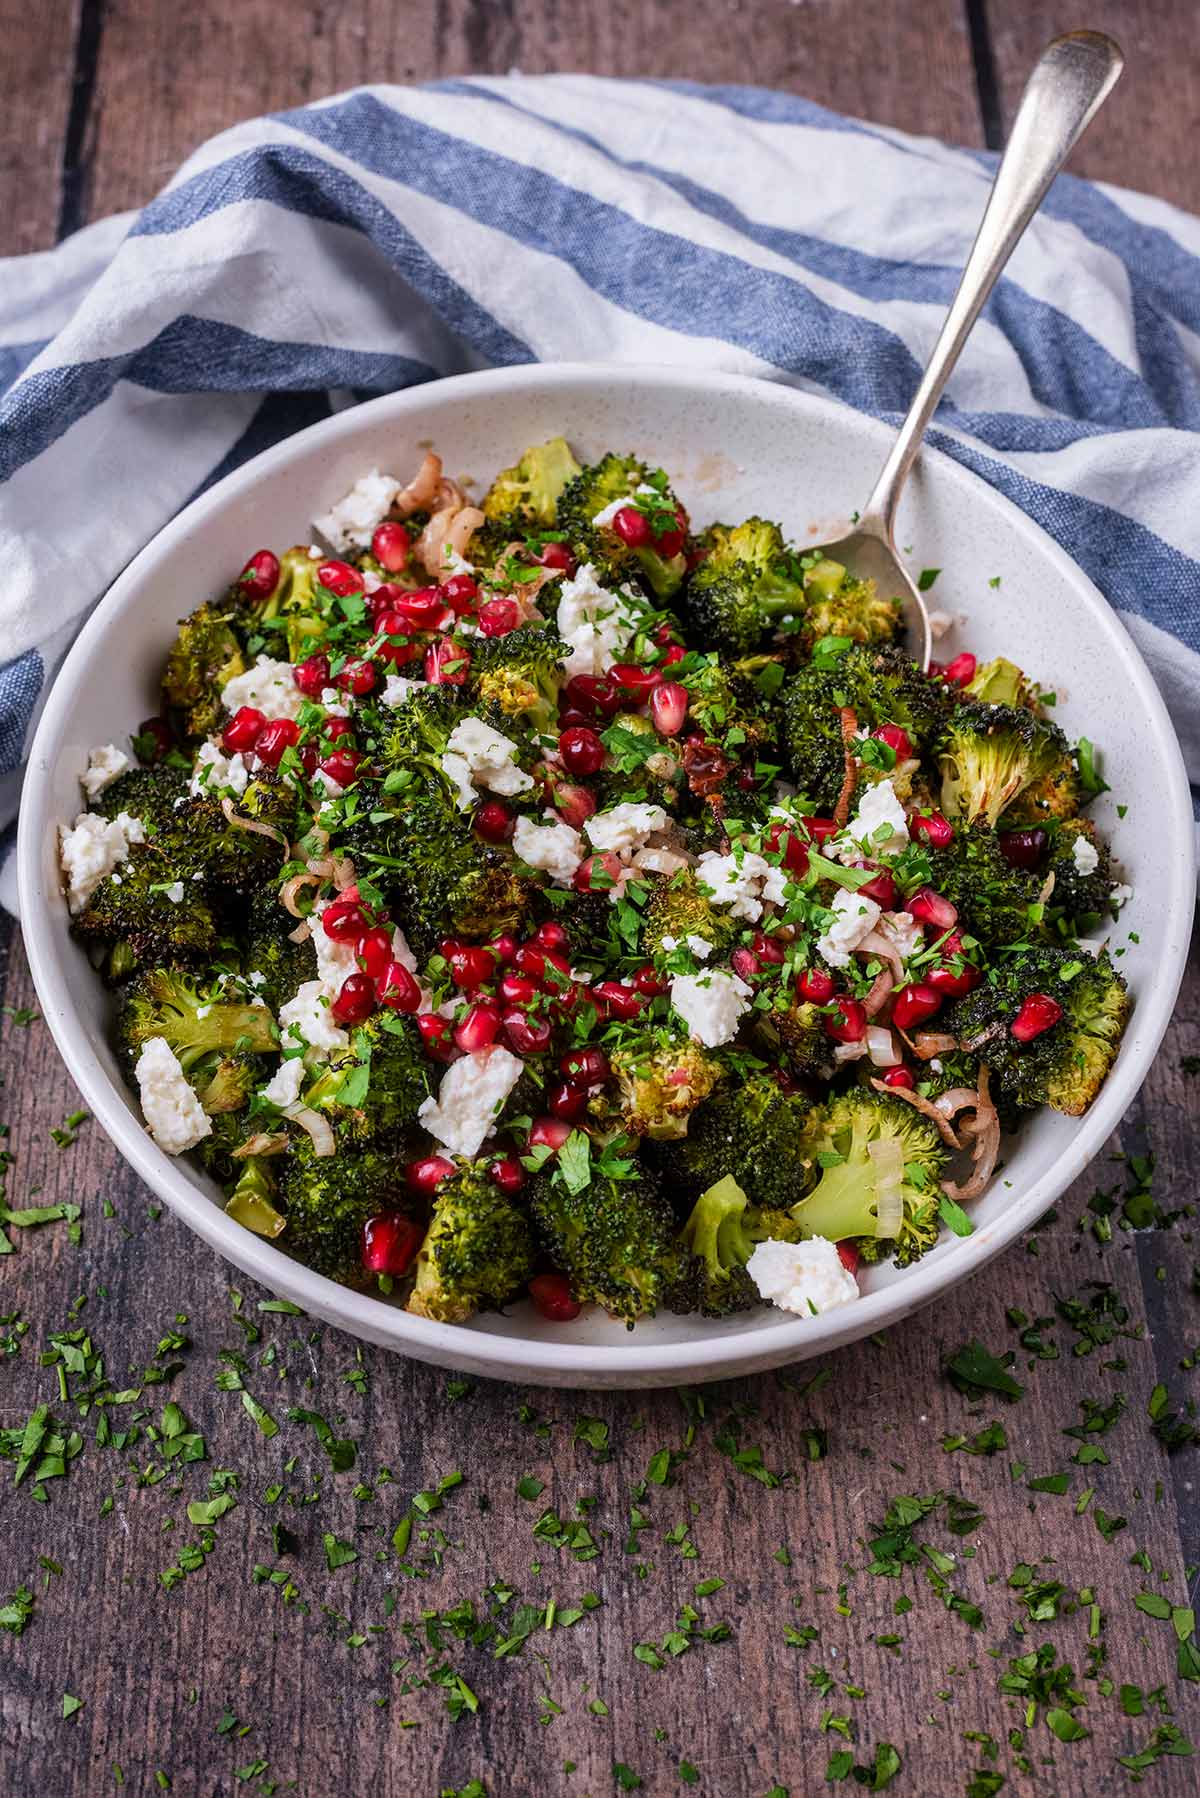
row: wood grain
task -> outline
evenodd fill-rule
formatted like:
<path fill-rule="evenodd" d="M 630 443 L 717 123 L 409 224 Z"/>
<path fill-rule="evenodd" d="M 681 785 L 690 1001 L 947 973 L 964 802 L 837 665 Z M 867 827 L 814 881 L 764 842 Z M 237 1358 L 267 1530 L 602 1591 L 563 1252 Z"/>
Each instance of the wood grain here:
<path fill-rule="evenodd" d="M 1010 121 L 1029 69 L 1046 41 L 1083 24 L 1109 33 L 1122 45 L 1127 63 L 1120 83 L 1068 166 L 1076 174 L 1153 193 L 1194 211 L 1200 210 L 1200 169 L 1192 150 L 1200 123 L 1200 60 L 1196 53 L 1196 10 L 1175 0 L 1092 0 L 1085 10 L 1067 0 L 1022 0 L 1018 6 L 1003 0 L 988 0 L 987 9 L 1004 117 Z"/>
<path fill-rule="evenodd" d="M 0 139 L 0 238 L 4 254 L 12 255 L 49 247 L 54 242 L 60 203 L 62 162 L 74 73 L 75 5 L 53 4 L 35 19 L 29 7 L 14 0 L 0 0 L 0 44 L 4 45 L 2 82 L 4 118 Z"/>

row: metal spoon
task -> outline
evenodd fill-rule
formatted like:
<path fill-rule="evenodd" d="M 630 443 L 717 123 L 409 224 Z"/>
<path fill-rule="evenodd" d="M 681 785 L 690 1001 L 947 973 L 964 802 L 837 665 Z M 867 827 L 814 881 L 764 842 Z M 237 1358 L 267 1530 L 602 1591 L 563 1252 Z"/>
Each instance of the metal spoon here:
<path fill-rule="evenodd" d="M 929 665 L 932 634 L 924 599 L 898 556 L 893 529 L 900 495 L 947 382 L 975 322 L 1016 245 L 1032 219 L 1056 174 L 1119 78 L 1125 61 L 1118 45 L 1103 33 L 1079 30 L 1053 40 L 1043 52 L 1026 85 L 973 247 L 946 319 L 908 413 L 876 483 L 851 532 L 824 547 L 826 555 L 849 566 L 857 576 L 873 579 L 880 593 L 901 598 L 910 650 L 924 669 Z"/>

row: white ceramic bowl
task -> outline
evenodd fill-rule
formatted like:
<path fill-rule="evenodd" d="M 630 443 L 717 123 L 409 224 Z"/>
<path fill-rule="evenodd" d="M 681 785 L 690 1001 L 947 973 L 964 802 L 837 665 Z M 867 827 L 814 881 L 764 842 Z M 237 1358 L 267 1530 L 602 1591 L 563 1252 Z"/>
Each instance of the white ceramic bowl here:
<path fill-rule="evenodd" d="M 945 610 L 969 615 L 965 636 L 981 659 L 1004 651 L 1061 694 L 1055 715 L 1068 731 L 1099 740 L 1111 789 L 1093 814 L 1114 839 L 1136 896 L 1111 934 L 1137 1002 L 1114 1072 L 1086 1119 L 1037 1116 L 1012 1146 L 1003 1176 L 974 1208 L 975 1234 L 946 1240 L 911 1270 L 871 1269 L 859 1302 L 813 1319 L 768 1310 L 718 1323 L 669 1316 L 626 1329 L 594 1314 L 565 1327 L 543 1323 L 525 1302 L 461 1328 L 437 1325 L 322 1278 L 224 1216 L 217 1188 L 199 1171 L 162 1153 L 148 1137 L 106 1039 L 111 1002 L 71 937 L 57 872 L 56 826 L 80 810 L 79 778 L 91 746 L 125 739 L 138 720 L 157 709 L 157 679 L 179 617 L 207 594 L 220 591 L 256 547 L 308 541 L 308 523 L 374 465 L 404 473 L 417 463 L 419 444 L 434 441 L 452 474 L 483 484 L 528 444 L 562 432 L 584 459 L 627 448 L 667 468 L 697 523 L 758 512 L 778 519 L 799 542 L 820 541 L 867 493 L 889 442 L 886 428 L 835 403 L 778 385 L 714 373 L 551 365 L 466 375 L 368 403 L 304 431 L 225 479 L 168 525 L 124 572 L 82 631 L 49 697 L 33 747 L 21 811 L 19 874 L 23 929 L 42 1010 L 85 1103 L 139 1174 L 207 1243 L 268 1288 L 359 1337 L 456 1370 L 547 1385 L 637 1387 L 746 1374 L 823 1352 L 893 1323 L 978 1269 L 1036 1220 L 1096 1154 L 1136 1093 L 1164 1033 L 1184 965 L 1194 894 L 1191 810 L 1181 757 L 1161 699 L 1134 645 L 1089 580 L 1039 528 L 973 475 L 927 450 L 903 504 L 898 535 L 914 566 L 943 569 L 930 598 Z"/>

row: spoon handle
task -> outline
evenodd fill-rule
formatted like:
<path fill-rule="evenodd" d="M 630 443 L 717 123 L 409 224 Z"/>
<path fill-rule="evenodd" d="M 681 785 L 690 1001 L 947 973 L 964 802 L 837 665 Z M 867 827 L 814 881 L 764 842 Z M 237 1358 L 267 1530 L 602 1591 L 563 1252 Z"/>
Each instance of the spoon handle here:
<path fill-rule="evenodd" d="M 896 441 L 859 520 L 859 530 L 875 528 L 890 542 L 898 499 L 945 386 L 973 326 L 1011 254 L 1062 165 L 1122 73 L 1124 58 L 1119 46 L 1103 33 L 1083 30 L 1061 36 L 1049 44 L 1034 67 L 1023 94 L 974 244 L 941 332 Z"/>

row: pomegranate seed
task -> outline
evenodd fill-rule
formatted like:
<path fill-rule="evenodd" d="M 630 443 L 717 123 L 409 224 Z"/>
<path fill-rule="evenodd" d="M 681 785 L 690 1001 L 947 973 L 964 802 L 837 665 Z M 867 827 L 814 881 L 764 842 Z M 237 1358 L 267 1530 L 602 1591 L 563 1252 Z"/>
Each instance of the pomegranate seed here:
<path fill-rule="evenodd" d="M 662 659 L 662 667 L 674 666 L 685 658 L 687 651 L 682 645 L 676 643 L 668 644 Z"/>
<path fill-rule="evenodd" d="M 837 1001 L 838 1011 L 825 1019 L 824 1029 L 827 1035 L 837 1042 L 854 1043 L 862 1040 L 866 1030 L 867 1019 L 863 1005 L 857 1000 L 841 998 Z"/>
<path fill-rule="evenodd" d="M 559 983 L 547 971 L 548 966 L 565 977 L 569 974 L 569 961 L 559 950 L 543 948 L 526 943 L 519 946 L 513 957 L 513 965 L 521 973 L 527 975 L 544 990 L 555 988 Z"/>
<path fill-rule="evenodd" d="M 926 984 L 945 997 L 960 997 L 973 990 L 982 981 L 982 973 L 972 965 L 966 963 L 958 973 L 946 965 L 937 965 L 926 970 L 924 976 Z"/>
<path fill-rule="evenodd" d="M 660 976 L 652 965 L 646 964 L 637 970 L 632 977 L 636 990 L 647 998 L 654 998 L 665 994 L 669 989 L 669 982 Z"/>
<path fill-rule="evenodd" d="M 597 811 L 597 802 L 593 793 L 587 788 L 580 785 L 559 782 L 555 786 L 553 792 L 554 805 L 561 818 L 573 828 L 578 829 Z"/>
<path fill-rule="evenodd" d="M 293 666 L 292 673 L 294 682 L 297 688 L 309 698 L 319 699 L 321 694 L 330 684 L 329 658 L 323 653 L 315 653 Z"/>
<path fill-rule="evenodd" d="M 356 958 L 363 970 L 377 983 L 382 979 L 392 962 L 392 933 L 390 928 L 380 925 L 364 933 L 357 941 L 355 948 Z"/>
<path fill-rule="evenodd" d="M 687 514 L 678 508 L 675 513 L 675 526 L 661 532 L 654 539 L 654 547 L 659 554 L 668 560 L 682 552 L 688 527 Z"/>
<path fill-rule="evenodd" d="M 760 961 L 776 965 L 782 964 L 785 959 L 785 949 L 781 943 L 760 930 L 756 930 L 752 937 L 752 950 Z"/>
<path fill-rule="evenodd" d="M 299 759 L 306 775 L 310 779 L 314 776 L 318 765 L 318 752 L 314 745 L 309 744 L 301 747 L 299 751 Z"/>
<path fill-rule="evenodd" d="M 871 733 L 872 737 L 887 744 L 895 753 L 897 761 L 903 761 L 913 758 L 913 748 L 907 733 L 903 728 L 893 724 L 886 724 L 875 729 Z"/>
<path fill-rule="evenodd" d="M 254 752 L 265 765 L 271 768 L 277 768 L 286 749 L 298 744 L 300 733 L 298 725 L 291 719 L 277 719 L 268 723 L 255 739 Z"/>
<path fill-rule="evenodd" d="M 751 768 L 743 768 L 736 777 L 736 784 L 739 790 L 747 793 L 756 791 L 760 784 L 760 778 Z"/>
<path fill-rule="evenodd" d="M 586 1090 L 602 1085 L 609 1076 L 611 1070 L 608 1055 L 601 1049 L 594 1045 L 566 1051 L 559 1059 L 559 1070 L 569 1082 Z"/>
<path fill-rule="evenodd" d="M 549 1273 L 536 1276 L 530 1280 L 528 1290 L 535 1307 L 546 1320 L 557 1323 L 571 1322 L 581 1314 L 581 1305 L 572 1297 L 567 1279 L 562 1274 Z"/>
<path fill-rule="evenodd" d="M 375 528 L 371 542 L 371 551 L 376 560 L 390 573 L 401 573 L 407 567 L 412 547 L 412 540 L 408 531 L 399 522 L 385 521 Z"/>
<path fill-rule="evenodd" d="M 586 894 L 596 892 L 610 893 L 620 884 L 624 871 L 618 857 L 612 851 L 601 851 L 583 860 L 577 867 L 572 878 L 572 885 L 577 892 Z"/>
<path fill-rule="evenodd" d="M 530 942 L 539 948 L 557 951 L 568 956 L 570 948 L 569 938 L 563 925 L 556 920 L 548 920 L 539 924 Z"/>
<path fill-rule="evenodd" d="M 446 958 L 455 984 L 466 990 L 473 990 L 491 979 L 495 972 L 496 963 L 487 948 L 471 945 L 461 945 L 453 949 Z"/>
<path fill-rule="evenodd" d="M 768 852 L 780 856 L 784 866 L 791 872 L 802 874 L 807 868 L 809 846 L 796 834 L 788 830 L 783 824 L 776 822 L 770 826 L 767 837 Z"/>
<path fill-rule="evenodd" d="M 559 735 L 558 746 L 562 762 L 569 772 L 578 775 L 591 775 L 599 771 L 603 765 L 605 757 L 604 745 L 596 732 L 588 726 L 576 726 L 565 730 Z"/>
<path fill-rule="evenodd" d="M 911 828 L 915 836 L 924 839 L 931 848 L 939 849 L 948 847 L 954 840 L 954 829 L 939 811 L 934 812 L 916 815 L 911 820 Z"/>
<path fill-rule="evenodd" d="M 335 750 L 321 760 L 318 765 L 322 773 L 339 786 L 344 788 L 352 784 L 357 777 L 362 758 L 358 751 L 349 749 Z"/>
<path fill-rule="evenodd" d="M 370 661 L 356 659 L 347 661 L 337 675 L 335 684 L 338 688 L 355 696 L 362 696 L 373 690 L 377 682 L 377 672 Z"/>
<path fill-rule="evenodd" d="M 563 692 L 570 707 L 588 716 L 601 716 L 605 709 L 600 696 L 604 694 L 606 700 L 610 690 L 603 678 L 589 675 L 574 675 L 565 684 Z"/>
<path fill-rule="evenodd" d="M 657 687 L 651 695 L 650 704 L 651 718 L 655 728 L 661 735 L 669 737 L 676 735 L 682 728 L 686 718 L 689 700 L 688 690 L 681 683 L 667 682 Z"/>
<path fill-rule="evenodd" d="M 374 656 L 396 667 L 401 667 L 421 656 L 420 646 L 408 640 L 408 634 L 414 627 L 401 613 L 389 612 L 379 618 L 376 625 L 378 637 L 371 647 Z M 402 641 L 391 641 L 395 637 Z"/>
<path fill-rule="evenodd" d="M 412 972 L 401 963 L 393 960 L 389 961 L 382 974 L 377 977 L 377 994 L 381 1004 L 397 1012 L 410 1014 L 416 1012 L 421 1001 L 420 988 Z"/>
<path fill-rule="evenodd" d="M 653 540 L 649 519 L 634 506 L 623 506 L 616 513 L 611 522 L 611 528 L 628 546 L 633 548 L 649 546 Z"/>
<path fill-rule="evenodd" d="M 833 819 L 816 816 L 803 816 L 802 822 L 812 842 L 819 846 L 838 833 L 839 829 L 837 822 Z"/>
<path fill-rule="evenodd" d="M 956 657 L 942 668 L 943 676 L 949 683 L 959 687 L 965 687 L 974 677 L 977 665 L 976 657 L 967 651 Z"/>
<path fill-rule="evenodd" d="M 408 590 L 393 582 L 382 582 L 372 593 L 366 596 L 367 604 L 375 627 L 379 629 L 379 621 L 394 610 L 395 606 L 407 597 Z"/>
<path fill-rule="evenodd" d="M 958 913 L 954 905 L 930 887 L 922 887 L 906 901 L 905 910 L 922 924 L 932 925 L 940 931 L 951 929 L 957 921 Z"/>
<path fill-rule="evenodd" d="M 853 1276 L 858 1271 L 860 1256 L 857 1246 L 853 1240 L 846 1239 L 836 1243 L 837 1253 L 842 1264 Z"/>
<path fill-rule="evenodd" d="M 470 611 L 476 606 L 479 596 L 479 586 L 474 577 L 466 573 L 459 573 L 448 578 L 440 587 L 440 593 L 444 601 L 457 615 Z"/>
<path fill-rule="evenodd" d="M 374 1012 L 377 1003 L 374 983 L 366 973 L 356 973 L 348 976 L 341 986 L 330 1007 L 331 1015 L 338 1024 L 354 1024 L 362 1022 Z"/>
<path fill-rule="evenodd" d="M 608 671 L 608 679 L 612 686 L 640 705 L 661 683 L 661 675 L 656 668 L 644 668 L 635 664 L 614 664 Z"/>
<path fill-rule="evenodd" d="M 454 1031 L 454 1040 L 457 1046 L 469 1054 L 490 1046 L 501 1029 L 501 1013 L 494 1001 L 484 1000 L 472 1005 Z"/>
<path fill-rule="evenodd" d="M 831 1001 L 836 989 L 834 979 L 826 970 L 814 967 L 805 970 L 798 977 L 795 984 L 795 990 L 802 999 L 815 1004 L 822 1005 Z"/>
<path fill-rule="evenodd" d="M 915 1090 L 915 1081 L 913 1075 L 909 1069 L 901 1064 L 887 1070 L 882 1077 L 883 1084 L 888 1088 L 911 1090 Z"/>
<path fill-rule="evenodd" d="M 333 559 L 320 564 L 317 571 L 317 579 L 322 586 L 339 597 L 346 597 L 363 592 L 364 582 L 361 573 L 342 560 Z"/>
<path fill-rule="evenodd" d="M 478 614 L 479 627 L 483 635 L 490 638 L 500 638 L 514 631 L 520 622 L 520 612 L 516 602 L 505 597 L 487 602 L 481 607 Z"/>
<path fill-rule="evenodd" d="M 373 1273 L 401 1277 L 406 1273 L 423 1240 L 423 1230 L 412 1220 L 397 1212 L 378 1213 L 364 1221 L 362 1235 L 361 1258 L 363 1269 Z"/>
<path fill-rule="evenodd" d="M 506 1157 L 492 1162 L 488 1169 L 488 1176 L 498 1188 L 507 1195 L 512 1196 L 521 1190 L 525 1183 L 525 1171 L 517 1159 Z"/>
<path fill-rule="evenodd" d="M 882 871 L 862 886 L 856 889 L 858 895 L 873 900 L 885 910 L 891 910 L 896 903 L 897 891 L 893 875 L 887 871 Z"/>
<path fill-rule="evenodd" d="M 538 981 L 528 975 L 513 973 L 506 973 L 501 978 L 499 984 L 500 995 L 509 1005 L 526 1006 L 533 1004 L 537 998 L 541 989 Z"/>
<path fill-rule="evenodd" d="M 334 743 L 344 737 L 353 736 L 354 726 L 349 718 L 334 714 L 324 720 L 322 726 L 322 734 L 325 740 Z"/>
<path fill-rule="evenodd" d="M 1023 869 L 1035 869 L 1041 864 L 1047 848 L 1048 838 L 1046 830 L 1035 828 L 999 832 L 997 841 L 1002 855 L 1011 866 Z"/>
<path fill-rule="evenodd" d="M 560 731 L 589 725 L 589 717 L 572 706 L 560 709 L 557 720 Z"/>
<path fill-rule="evenodd" d="M 343 897 L 330 903 L 323 911 L 320 918 L 320 925 L 326 936 L 336 942 L 357 942 L 369 929 L 368 921 L 357 900 Z"/>
<path fill-rule="evenodd" d="M 471 660 L 468 650 L 449 639 L 443 637 L 430 644 L 425 653 L 425 672 L 427 681 L 433 684 L 448 684 L 461 685 L 466 682 Z"/>
<path fill-rule="evenodd" d="M 248 706 L 241 706 L 222 732 L 222 745 L 228 753 L 252 751 L 259 734 L 266 726 L 267 720 L 261 710 Z"/>
<path fill-rule="evenodd" d="M 444 1156 L 433 1155 L 406 1165 L 405 1174 L 407 1183 L 414 1192 L 427 1196 L 433 1193 L 443 1180 L 455 1173 L 455 1164 Z"/>
<path fill-rule="evenodd" d="M 622 1021 L 627 1021 L 639 1015 L 643 1006 L 643 997 L 626 983 L 607 979 L 597 984 L 589 990 L 605 1007 L 610 1014 Z"/>
<path fill-rule="evenodd" d="M 1011 1026 L 1011 1034 L 1018 1042 L 1029 1043 L 1059 1022 L 1064 1014 L 1062 1006 L 1050 996 L 1034 992 L 1024 999 Z"/>
<path fill-rule="evenodd" d="M 145 765 L 156 763 L 166 757 L 174 746 L 170 728 L 165 719 L 158 715 L 144 720 L 139 724 L 136 735 L 138 759 Z"/>
<path fill-rule="evenodd" d="M 895 997 L 891 1019 L 900 1030 L 909 1030 L 925 1022 L 937 1013 L 942 1003 L 942 996 L 931 985 L 921 982 L 903 987 Z"/>
<path fill-rule="evenodd" d="M 732 969 L 743 981 L 750 982 L 756 979 L 761 972 L 761 963 L 749 948 L 741 946 L 732 951 L 730 959 Z"/>
<path fill-rule="evenodd" d="M 578 1087 L 567 1081 L 563 1081 L 550 1089 L 546 1100 L 548 1111 L 554 1116 L 572 1123 L 579 1122 L 586 1114 L 588 1097 L 586 1088 Z"/>
<path fill-rule="evenodd" d="M 238 584 L 246 598 L 253 601 L 262 601 L 270 597 L 277 587 L 280 575 L 280 564 L 278 558 L 269 550 L 264 549 L 256 552 L 247 562 L 238 578 Z"/>
<path fill-rule="evenodd" d="M 548 1047 L 552 1034 L 552 1025 L 547 1018 L 531 1015 L 515 1006 L 504 1012 L 502 1020 L 505 1037 L 514 1052 L 521 1055 L 541 1054 Z"/>
<path fill-rule="evenodd" d="M 416 1018 L 417 1027 L 422 1037 L 425 1052 L 430 1058 L 440 1062 L 451 1061 L 454 1050 L 451 1027 L 448 1020 L 435 1013 L 419 1013 Z"/>
<path fill-rule="evenodd" d="M 549 1116 L 541 1116 L 532 1124 L 527 1141 L 529 1147 L 545 1146 L 551 1148 L 555 1154 L 563 1147 L 571 1134 L 571 1126 L 564 1120 Z"/>
<path fill-rule="evenodd" d="M 434 628 L 446 607 L 438 588 L 430 587 L 424 589 L 403 592 L 395 601 L 391 613 L 403 622 L 400 628 L 411 630 L 426 630 Z"/>
<path fill-rule="evenodd" d="M 568 546 L 561 542 L 546 543 L 535 558 L 539 565 L 556 570 L 560 570 L 569 575 L 574 573 L 576 565 L 575 558 Z"/>
<path fill-rule="evenodd" d="M 477 834 L 486 841 L 496 843 L 507 841 L 514 834 L 515 818 L 509 807 L 500 800 L 493 798 L 485 801 L 476 808 L 473 823 Z"/>

